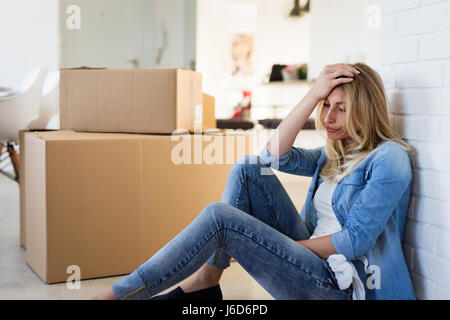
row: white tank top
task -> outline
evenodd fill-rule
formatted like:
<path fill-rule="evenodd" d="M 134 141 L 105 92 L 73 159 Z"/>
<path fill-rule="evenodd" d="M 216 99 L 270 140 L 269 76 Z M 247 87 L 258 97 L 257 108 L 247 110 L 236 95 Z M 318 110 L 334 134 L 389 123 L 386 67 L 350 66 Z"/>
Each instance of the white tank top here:
<path fill-rule="evenodd" d="M 323 180 L 316 192 L 314 198 L 314 203 L 317 213 L 317 225 L 310 239 L 328 235 L 337 232 L 341 230 L 341 226 L 332 208 L 331 199 L 335 188 L 338 184 L 327 180 Z"/>
<path fill-rule="evenodd" d="M 316 192 L 314 198 L 314 203 L 317 213 L 318 220 L 317 221 L 317 225 L 310 239 L 328 235 L 337 232 L 341 230 L 341 226 L 332 208 L 332 196 L 337 184 L 337 183 L 326 180 L 323 180 Z M 348 284 L 348 278 L 350 277 L 352 282 L 353 288 L 352 298 L 355 300 L 358 299 L 365 299 L 365 295 L 364 288 L 355 267 L 351 261 L 349 264 L 352 268 L 351 274 L 335 274 L 338 281 L 342 281 Z M 329 257 L 337 258 L 337 255 L 333 255 Z M 338 266 L 338 269 L 342 269 L 342 266 Z"/>

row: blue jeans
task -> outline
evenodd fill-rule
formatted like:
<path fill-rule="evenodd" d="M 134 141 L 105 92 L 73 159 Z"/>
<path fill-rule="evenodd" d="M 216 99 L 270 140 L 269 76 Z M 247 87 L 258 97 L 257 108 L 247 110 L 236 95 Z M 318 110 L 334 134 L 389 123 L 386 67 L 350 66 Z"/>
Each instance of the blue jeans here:
<path fill-rule="evenodd" d="M 310 235 L 291 200 L 276 175 L 260 175 L 261 168 L 266 167 L 257 156 L 246 156 L 240 158 L 230 171 L 221 202 L 214 202 L 205 207 L 195 220 L 165 246 L 136 270 L 113 285 L 113 292 L 118 299 L 148 299 L 185 279 L 194 273 L 206 262 L 225 270 L 230 264 L 230 257 L 234 258 L 262 287 L 276 299 L 351 299 L 352 289 L 339 290 L 336 279 L 327 262 L 296 241 L 309 239 Z M 268 167 L 264 170 L 273 170 Z"/>

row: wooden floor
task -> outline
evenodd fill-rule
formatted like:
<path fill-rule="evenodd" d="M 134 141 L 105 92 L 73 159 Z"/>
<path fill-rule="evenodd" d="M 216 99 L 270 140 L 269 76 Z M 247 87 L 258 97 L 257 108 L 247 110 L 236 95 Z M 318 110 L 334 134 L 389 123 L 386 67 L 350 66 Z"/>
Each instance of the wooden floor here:
<path fill-rule="evenodd" d="M 81 288 L 69 290 L 65 284 L 46 285 L 40 279 L 26 263 L 25 250 L 19 245 L 19 188 L 17 183 L 0 174 L 0 300 L 7 299 L 68 299 L 89 299 L 97 293 L 110 286 L 114 282 L 118 281 L 121 277 L 105 278 L 81 281 Z M 273 299 L 259 284 L 248 275 L 238 263 L 232 262 L 231 266 L 224 273 L 220 282 L 225 300 L 268 300 Z M 280 173 L 276 173 L 287 190 L 296 207 L 300 210 L 305 198 L 310 179 Z"/>

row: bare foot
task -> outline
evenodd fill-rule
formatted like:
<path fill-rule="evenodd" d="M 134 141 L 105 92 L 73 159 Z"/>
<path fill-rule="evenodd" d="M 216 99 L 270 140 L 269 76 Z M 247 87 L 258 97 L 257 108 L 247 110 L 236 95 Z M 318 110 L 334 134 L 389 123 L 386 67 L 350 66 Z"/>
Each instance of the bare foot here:
<path fill-rule="evenodd" d="M 117 299 L 114 294 L 111 287 L 101 292 L 92 298 L 92 300 L 117 300 Z"/>

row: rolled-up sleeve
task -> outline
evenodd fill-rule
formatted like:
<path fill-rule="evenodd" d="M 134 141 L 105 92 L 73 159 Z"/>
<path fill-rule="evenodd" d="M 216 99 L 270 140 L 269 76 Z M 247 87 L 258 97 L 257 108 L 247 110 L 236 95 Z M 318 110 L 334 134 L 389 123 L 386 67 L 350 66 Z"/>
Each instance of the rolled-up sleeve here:
<path fill-rule="evenodd" d="M 263 149 L 260 153 L 259 156 L 265 163 L 269 165 L 273 168 L 282 172 L 298 175 L 307 176 L 313 176 L 315 171 L 317 167 L 317 163 L 323 151 L 323 147 L 312 149 L 306 149 L 293 147 L 286 153 L 278 157 L 273 156 L 268 150 L 268 144 L 266 144 Z"/>
<path fill-rule="evenodd" d="M 343 255 L 350 261 L 350 260 L 354 260 L 354 256 L 355 256 L 353 248 L 352 241 L 350 237 L 348 229 L 344 229 L 339 232 L 333 233 L 332 236 L 332 242 L 338 254 L 342 254 Z"/>
<path fill-rule="evenodd" d="M 391 148 L 385 152 L 376 160 L 372 170 L 372 175 L 364 188 L 360 193 L 357 200 L 350 210 L 348 217 L 341 231 L 332 234 L 332 242 L 338 254 L 343 254 L 349 260 L 353 260 L 358 259 L 365 255 L 375 244 L 378 238 L 382 233 L 388 220 L 399 205 L 399 203 L 405 192 L 409 192 L 412 179 L 412 171 L 409 158 L 407 152 L 402 149 L 395 149 Z"/>

